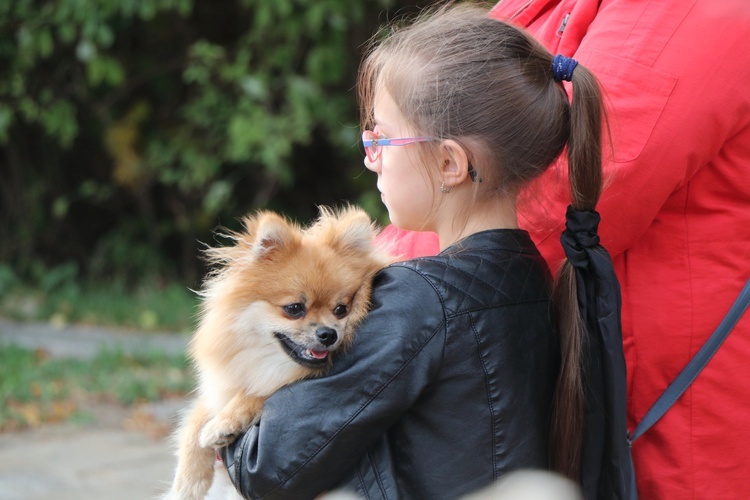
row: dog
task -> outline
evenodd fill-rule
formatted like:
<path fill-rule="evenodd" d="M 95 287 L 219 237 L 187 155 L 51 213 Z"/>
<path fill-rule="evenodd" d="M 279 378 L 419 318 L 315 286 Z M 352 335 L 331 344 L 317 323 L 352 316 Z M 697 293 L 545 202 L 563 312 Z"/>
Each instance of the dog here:
<path fill-rule="evenodd" d="M 267 211 L 243 218 L 244 231 L 226 234 L 235 245 L 209 248 L 205 251 L 211 269 L 201 289 L 201 317 L 187 349 L 197 372 L 196 397 L 177 431 L 177 466 L 171 489 L 164 498 L 186 500 L 203 499 L 214 480 L 215 449 L 229 444 L 244 430 L 258 422 L 265 399 L 282 386 L 304 378 L 322 375 L 332 365 L 331 354 L 350 346 L 355 328 L 368 313 L 373 274 L 390 262 L 386 251 L 375 244 L 376 227 L 364 211 L 351 206 L 336 210 L 322 208 L 317 222 L 304 229 L 275 213 Z"/>

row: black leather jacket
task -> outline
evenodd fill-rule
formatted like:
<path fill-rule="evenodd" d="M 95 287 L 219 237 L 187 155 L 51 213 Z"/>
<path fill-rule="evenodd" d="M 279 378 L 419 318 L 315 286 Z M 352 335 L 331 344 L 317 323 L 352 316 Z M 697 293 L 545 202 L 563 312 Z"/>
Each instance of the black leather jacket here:
<path fill-rule="evenodd" d="M 261 422 L 221 453 L 233 482 L 246 497 L 307 499 L 334 488 L 346 488 L 365 498 L 455 498 L 489 484 L 510 469 L 547 467 L 550 405 L 560 355 L 550 314 L 549 270 L 525 231 L 515 230 L 490 230 L 472 235 L 437 256 L 395 264 L 376 275 L 370 314 L 358 331 L 354 346 L 334 360 L 334 367 L 326 377 L 290 384 L 267 400 Z"/>

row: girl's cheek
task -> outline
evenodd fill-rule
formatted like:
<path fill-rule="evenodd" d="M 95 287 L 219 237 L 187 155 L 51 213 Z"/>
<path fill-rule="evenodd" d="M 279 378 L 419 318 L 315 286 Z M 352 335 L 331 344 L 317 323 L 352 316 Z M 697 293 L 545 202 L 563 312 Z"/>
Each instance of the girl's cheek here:
<path fill-rule="evenodd" d="M 380 171 L 380 165 L 381 161 L 380 157 L 376 162 L 370 162 L 370 161 L 366 156 L 364 159 L 364 166 L 369 170 L 373 172 L 379 173 Z"/>

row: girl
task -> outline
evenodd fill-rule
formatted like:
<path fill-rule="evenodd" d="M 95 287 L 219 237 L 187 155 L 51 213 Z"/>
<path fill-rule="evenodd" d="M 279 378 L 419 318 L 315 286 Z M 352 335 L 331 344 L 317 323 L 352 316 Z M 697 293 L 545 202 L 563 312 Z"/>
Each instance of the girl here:
<path fill-rule="evenodd" d="M 401 229 L 434 231 L 439 236 L 441 255 L 393 264 L 375 278 L 371 311 L 349 351 L 335 360 L 329 376 L 284 387 L 265 403 L 262 421 L 221 453 L 234 483 L 249 498 L 311 498 L 332 488 L 344 488 L 366 498 L 455 498 L 488 485 L 510 470 L 525 468 L 547 469 L 551 457 L 554 468 L 574 476 L 579 462 L 581 409 L 582 400 L 575 341 L 562 354 L 551 310 L 552 294 L 548 269 L 526 232 L 517 229 L 515 208 L 518 192 L 548 168 L 567 146 L 574 208 L 579 211 L 593 210 L 601 190 L 601 98 L 592 74 L 571 60 L 554 58 L 539 43 L 515 27 L 486 18 L 486 10 L 465 5 L 439 10 L 394 33 L 373 48 L 362 64 L 359 85 L 364 125 L 365 166 L 377 174 L 377 185 L 392 222 Z M 576 307 L 568 286 L 560 288 L 561 307 Z M 575 321 L 561 322 L 562 338 L 578 329 Z M 570 105 L 561 80 L 570 79 L 575 97 Z M 577 313 L 568 311 L 564 317 L 577 318 Z"/>

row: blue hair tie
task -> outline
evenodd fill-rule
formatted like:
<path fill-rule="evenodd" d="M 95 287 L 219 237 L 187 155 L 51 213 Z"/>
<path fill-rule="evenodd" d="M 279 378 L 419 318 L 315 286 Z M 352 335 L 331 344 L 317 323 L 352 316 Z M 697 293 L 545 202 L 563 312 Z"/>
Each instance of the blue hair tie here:
<path fill-rule="evenodd" d="M 574 59 L 558 54 L 553 59 L 552 67 L 554 80 L 557 82 L 566 81 L 571 81 L 573 71 L 578 64 L 578 62 Z"/>

